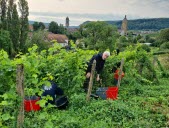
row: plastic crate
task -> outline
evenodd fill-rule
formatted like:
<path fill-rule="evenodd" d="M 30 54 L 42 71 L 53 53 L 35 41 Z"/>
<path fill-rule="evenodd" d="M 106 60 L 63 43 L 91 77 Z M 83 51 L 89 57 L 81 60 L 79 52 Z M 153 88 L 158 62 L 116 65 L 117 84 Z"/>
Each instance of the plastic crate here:
<path fill-rule="evenodd" d="M 30 111 L 36 111 L 40 110 L 40 108 L 39 104 L 36 104 L 36 102 L 40 100 L 40 97 L 32 96 L 30 97 L 25 97 L 24 103 L 24 107 L 25 111 L 29 112 Z"/>
<path fill-rule="evenodd" d="M 118 87 L 108 87 L 107 91 L 106 92 L 106 98 L 109 99 L 113 99 L 113 100 L 117 99 L 118 93 Z"/>

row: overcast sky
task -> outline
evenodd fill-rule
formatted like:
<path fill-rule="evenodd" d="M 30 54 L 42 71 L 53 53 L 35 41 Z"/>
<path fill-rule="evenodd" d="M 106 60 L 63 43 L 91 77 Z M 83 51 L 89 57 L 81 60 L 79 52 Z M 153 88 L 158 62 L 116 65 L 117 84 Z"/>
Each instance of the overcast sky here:
<path fill-rule="evenodd" d="M 107 20 L 111 21 L 114 20 L 122 20 L 126 14 L 128 19 L 151 18 L 169 18 L 169 0 L 28 0 L 29 10 L 29 20 L 39 21 L 48 23 L 52 21 L 65 25 L 65 20 L 67 16 L 69 17 L 70 21 L 70 26 L 77 25 L 75 26 L 79 25 L 85 21 L 90 20 L 88 21 Z"/>

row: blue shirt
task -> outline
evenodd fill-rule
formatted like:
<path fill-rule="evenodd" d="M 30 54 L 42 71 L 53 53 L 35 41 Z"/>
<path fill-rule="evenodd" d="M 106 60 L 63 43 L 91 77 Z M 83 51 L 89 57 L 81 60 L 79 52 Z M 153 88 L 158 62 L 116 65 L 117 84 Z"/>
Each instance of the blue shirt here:
<path fill-rule="evenodd" d="M 43 92 L 42 96 L 47 96 L 48 95 L 52 97 L 54 99 L 52 100 L 48 100 L 48 103 L 55 104 L 56 96 L 57 95 L 63 95 L 63 90 L 57 86 L 57 84 L 52 81 L 49 82 L 51 82 L 51 86 L 48 86 L 44 85 L 43 88 L 44 92 Z"/>

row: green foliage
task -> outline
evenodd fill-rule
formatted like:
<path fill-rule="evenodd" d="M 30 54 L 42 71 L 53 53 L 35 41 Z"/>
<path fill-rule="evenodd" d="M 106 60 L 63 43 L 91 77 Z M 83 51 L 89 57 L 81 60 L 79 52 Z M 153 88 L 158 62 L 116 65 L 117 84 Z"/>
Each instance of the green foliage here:
<path fill-rule="evenodd" d="M 144 44 L 140 46 L 142 47 L 141 48 L 146 51 L 149 52 L 151 51 L 150 46 L 149 46 L 145 44 Z"/>
<path fill-rule="evenodd" d="M 160 45 L 160 50 L 169 49 L 169 41 L 167 42 L 166 42 Z"/>
<path fill-rule="evenodd" d="M 164 29 L 160 31 L 159 38 L 162 42 L 166 42 L 169 41 L 169 29 L 167 28 L 168 29 Z"/>
<path fill-rule="evenodd" d="M 7 1 L 8 0 L 2 0 L 1 3 L 1 7 L 2 13 L 1 18 L 2 24 L 1 24 L 3 29 L 9 31 L 10 35 L 11 44 L 9 50 L 6 50 L 10 53 L 8 54 L 13 57 L 14 56 L 20 51 L 24 52 L 24 46 L 27 38 L 28 30 L 28 14 L 29 16 L 28 8 L 28 4 L 26 0 L 19 0 L 18 5 L 19 5 L 20 17 L 19 19 L 19 14 L 18 14 L 16 1 L 11 0 Z"/>
<path fill-rule="evenodd" d="M 149 127 L 153 126 L 158 127 L 168 126 L 167 121 L 168 117 L 167 113 L 168 107 L 168 97 L 169 91 L 167 84 L 169 79 L 162 79 L 160 84 L 156 85 L 144 75 L 144 69 L 143 71 L 143 75 L 139 75 L 137 69 L 137 62 L 145 61 L 145 65 L 150 62 L 145 60 L 150 58 L 152 55 L 141 49 L 137 50 L 139 46 L 133 47 L 129 47 L 117 56 L 113 53 L 106 61 L 106 64 L 104 70 L 101 75 L 103 79 L 103 86 L 112 86 L 113 75 L 110 71 L 113 65 L 118 62 L 123 58 L 125 59 L 124 67 L 126 68 L 125 76 L 122 80 L 122 84 L 119 89 L 118 96 L 118 100 L 102 100 L 100 99 L 96 100 L 91 98 L 91 102 L 86 102 L 86 94 L 83 93 L 81 88 L 85 78 L 86 62 L 98 51 L 75 49 L 72 51 L 67 51 L 61 48 L 60 44 L 55 43 L 52 48 L 39 52 L 36 45 L 28 49 L 28 53 L 24 54 L 19 53 L 15 59 L 10 60 L 6 52 L 2 50 L 0 52 L 0 60 L 2 64 L 0 66 L 0 91 L 1 89 L 0 98 L 0 127 L 16 127 L 16 116 L 18 112 L 20 103 L 20 99 L 16 92 L 16 68 L 17 64 L 24 64 L 24 78 L 25 96 L 33 95 L 37 94 L 41 95 L 42 93 L 41 89 L 43 84 L 48 85 L 48 79 L 53 79 L 64 91 L 69 98 L 69 107 L 65 110 L 62 111 L 52 106 L 44 107 L 47 99 L 52 98 L 50 97 L 43 98 L 39 103 L 42 107 L 40 111 L 34 112 L 25 112 L 24 127 L 35 128 L 46 128 L 50 127 L 65 128 L 99 128 L 106 127 L 104 128 L 119 127 Z M 74 47 L 73 43 L 71 47 Z"/>
<path fill-rule="evenodd" d="M 0 21 L 1 21 L 0 26 L 1 24 L 0 30 L 2 27 L 2 29 L 6 30 L 7 28 L 7 21 L 6 17 L 7 9 L 7 2 L 6 1 L 8 0 L 1 0 L 0 3 L 1 14 Z"/>
<path fill-rule="evenodd" d="M 128 42 L 126 37 L 125 36 L 121 36 L 119 39 L 119 43 L 127 43 Z"/>
<path fill-rule="evenodd" d="M 164 83 L 168 81 L 163 79 L 163 83 L 160 85 L 149 86 L 149 85 L 125 85 L 121 86 L 118 95 L 118 100 L 97 100 L 91 99 L 90 103 L 85 101 L 85 94 L 75 94 L 70 97 L 71 104 L 67 111 L 60 111 L 54 108 L 47 111 L 42 110 L 38 112 L 30 113 L 26 113 L 24 125 L 27 127 L 35 128 L 36 127 L 45 127 L 43 128 L 54 126 L 52 127 L 63 128 L 102 128 L 102 127 L 106 128 L 133 127 L 138 127 L 136 126 L 145 127 L 149 127 L 153 126 L 154 128 L 159 127 L 168 127 L 167 120 L 167 108 L 168 110 L 167 104 L 169 99 L 165 98 L 168 94 L 168 87 Z"/>
<path fill-rule="evenodd" d="M 59 28 L 58 24 L 54 21 L 53 21 L 49 23 L 49 31 L 56 34 L 58 33 Z"/>
<path fill-rule="evenodd" d="M 82 34 L 83 34 L 85 38 L 83 38 L 84 43 L 86 44 L 88 49 L 99 50 L 99 51 L 103 51 L 107 49 L 111 49 L 109 50 L 112 51 L 114 50 L 116 40 L 118 35 L 116 30 L 117 30 L 116 28 L 110 25 L 105 22 L 98 21 L 96 22 L 89 22 L 89 23 L 84 25 L 83 27 L 82 25 L 81 31 L 82 29 Z"/>
<path fill-rule="evenodd" d="M 2 30 L 1 28 L 0 33 L 0 49 L 4 49 L 7 53 L 8 52 L 9 55 L 11 55 L 11 51 L 12 45 L 9 32 L 5 30 Z"/>
<path fill-rule="evenodd" d="M 51 32 L 57 34 L 65 34 L 66 32 L 66 31 L 63 25 L 62 24 L 58 25 L 58 23 L 54 21 L 53 21 L 49 23 L 49 32 Z M 69 35 L 69 34 L 68 33 L 68 35 Z M 70 39 L 71 39 L 71 38 L 70 37 Z"/>
<path fill-rule="evenodd" d="M 33 25 L 33 30 L 35 31 L 40 30 L 44 30 L 45 28 L 45 26 L 43 22 L 34 22 Z"/>
<path fill-rule="evenodd" d="M 19 41 L 20 27 L 19 16 L 18 15 L 17 8 L 16 4 L 14 4 L 13 9 L 11 22 L 10 37 L 12 41 L 14 51 L 17 53 L 19 52 Z"/>
<path fill-rule="evenodd" d="M 58 33 L 61 34 L 65 34 L 66 32 L 65 28 L 64 28 L 63 24 L 60 24 L 59 27 Z"/>
<path fill-rule="evenodd" d="M 147 42 L 152 43 L 154 43 L 156 40 L 153 38 L 149 38 Z"/>
<path fill-rule="evenodd" d="M 168 74 L 166 70 L 164 70 L 164 68 L 161 64 L 159 60 L 157 58 L 157 63 L 159 67 L 162 72 L 161 75 L 162 73 L 162 77 L 168 77 L 169 76 L 169 72 Z"/>
<path fill-rule="evenodd" d="M 33 32 L 31 36 L 31 38 L 28 38 L 26 44 L 25 45 L 26 49 L 30 48 L 31 46 L 32 48 L 35 43 L 38 47 L 38 50 L 39 52 L 43 50 L 47 50 L 52 44 L 48 42 L 45 41 L 47 36 L 47 32 L 39 30 L 40 31 Z"/>
<path fill-rule="evenodd" d="M 20 16 L 20 41 L 19 39 L 20 45 L 20 50 L 23 52 L 27 51 L 26 50 L 24 47 L 27 39 L 27 35 L 29 30 L 29 25 L 28 21 L 29 11 L 28 2 L 25 0 L 19 0 L 18 4 L 19 6 L 19 10 L 21 15 Z"/>

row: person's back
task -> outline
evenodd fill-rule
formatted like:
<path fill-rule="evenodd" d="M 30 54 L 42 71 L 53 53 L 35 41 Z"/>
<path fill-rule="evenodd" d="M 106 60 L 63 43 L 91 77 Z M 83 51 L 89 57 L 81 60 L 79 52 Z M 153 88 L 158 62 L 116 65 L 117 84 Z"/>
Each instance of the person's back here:
<path fill-rule="evenodd" d="M 105 60 L 102 59 L 102 53 L 101 53 L 94 55 L 90 60 L 88 63 L 88 69 L 87 67 L 86 73 L 91 72 L 91 68 L 94 60 L 96 60 L 96 70 L 98 74 L 99 74 L 101 70 L 102 70 L 104 66 Z"/>
<path fill-rule="evenodd" d="M 51 85 L 52 86 L 43 85 L 43 87 L 44 93 L 43 91 L 42 96 L 47 96 L 48 95 L 52 97 L 54 99 L 52 100 L 48 100 L 48 103 L 55 104 L 56 96 L 57 95 L 63 95 L 64 93 L 62 89 L 57 86 L 57 84 L 52 81 L 50 81 Z"/>

